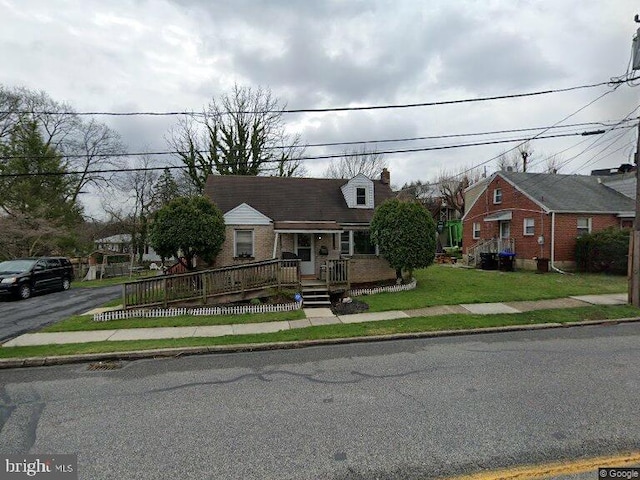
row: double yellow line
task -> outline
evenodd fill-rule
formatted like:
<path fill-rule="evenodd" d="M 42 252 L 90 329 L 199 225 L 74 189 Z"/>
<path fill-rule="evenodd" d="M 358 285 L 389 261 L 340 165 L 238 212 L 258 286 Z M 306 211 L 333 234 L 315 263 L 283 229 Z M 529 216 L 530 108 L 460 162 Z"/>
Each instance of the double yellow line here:
<path fill-rule="evenodd" d="M 447 478 L 446 480 L 529 480 L 544 479 L 567 475 L 572 475 L 594 471 L 594 472 L 601 468 L 628 467 L 640 465 L 640 451 L 612 456 L 606 456 L 536 465 L 518 467 Z"/>

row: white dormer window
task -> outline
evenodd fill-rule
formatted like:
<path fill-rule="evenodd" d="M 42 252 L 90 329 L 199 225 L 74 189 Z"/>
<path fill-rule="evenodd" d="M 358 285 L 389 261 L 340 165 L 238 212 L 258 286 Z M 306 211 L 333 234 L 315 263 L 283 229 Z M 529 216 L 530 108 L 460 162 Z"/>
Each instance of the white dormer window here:
<path fill-rule="evenodd" d="M 375 207 L 374 202 L 374 182 L 364 175 L 362 174 L 358 174 L 341 187 L 345 202 L 349 208 L 366 209 L 372 209 Z"/>

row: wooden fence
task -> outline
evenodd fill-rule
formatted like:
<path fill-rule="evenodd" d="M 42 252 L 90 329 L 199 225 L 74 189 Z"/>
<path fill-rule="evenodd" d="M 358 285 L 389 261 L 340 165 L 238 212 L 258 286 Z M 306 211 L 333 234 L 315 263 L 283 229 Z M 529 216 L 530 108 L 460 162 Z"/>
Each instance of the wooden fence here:
<path fill-rule="evenodd" d="M 277 259 L 268 261 L 248 263 L 243 265 L 176 275 L 166 275 L 130 282 L 123 283 L 123 308 L 128 309 L 144 307 L 154 307 L 161 306 L 165 308 L 169 305 L 184 302 L 191 302 L 198 301 L 205 305 L 209 299 L 236 294 L 245 294 L 270 288 L 291 287 L 297 287 L 300 283 L 299 259 L 283 260 Z"/>

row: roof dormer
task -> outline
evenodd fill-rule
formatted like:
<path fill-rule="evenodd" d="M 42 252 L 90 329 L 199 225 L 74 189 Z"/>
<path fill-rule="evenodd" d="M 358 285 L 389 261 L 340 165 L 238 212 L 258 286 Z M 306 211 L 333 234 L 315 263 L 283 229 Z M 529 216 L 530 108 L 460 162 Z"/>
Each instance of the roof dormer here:
<path fill-rule="evenodd" d="M 373 209 L 375 207 L 374 202 L 374 182 L 363 174 L 358 174 L 341 187 L 341 188 L 345 201 L 349 208 Z"/>

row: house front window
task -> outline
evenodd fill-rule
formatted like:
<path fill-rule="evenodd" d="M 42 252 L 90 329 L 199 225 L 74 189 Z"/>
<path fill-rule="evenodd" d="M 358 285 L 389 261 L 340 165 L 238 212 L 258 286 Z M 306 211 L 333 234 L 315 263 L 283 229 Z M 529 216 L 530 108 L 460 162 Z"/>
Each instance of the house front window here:
<path fill-rule="evenodd" d="M 366 188 L 364 188 L 358 187 L 360 188 L 356 188 L 356 204 L 359 205 L 366 205 Z"/>
<path fill-rule="evenodd" d="M 340 234 L 340 250 L 341 254 L 346 255 L 350 255 L 350 246 L 351 242 L 350 237 L 350 233 L 349 231 L 345 231 Z"/>
<path fill-rule="evenodd" d="M 502 190 L 499 188 L 498 188 L 494 190 L 493 201 L 494 204 L 498 204 L 502 203 Z"/>
<path fill-rule="evenodd" d="M 533 236 L 535 232 L 535 220 L 532 218 L 525 218 L 524 221 L 523 230 L 523 234 L 526 236 Z"/>
<path fill-rule="evenodd" d="M 253 230 L 235 230 L 235 243 L 234 241 L 235 248 L 234 257 L 248 258 L 254 256 L 254 234 Z"/>
<path fill-rule="evenodd" d="M 371 243 L 370 232 L 368 231 L 353 231 L 353 254 L 368 254 L 372 255 L 376 254 L 376 249 L 375 244 Z"/>
<path fill-rule="evenodd" d="M 473 239 L 476 240 L 480 238 L 481 228 L 481 227 L 480 223 L 475 223 L 474 221 L 473 226 Z"/>
<path fill-rule="evenodd" d="M 578 218 L 577 219 L 577 232 L 578 236 L 582 236 L 583 235 L 588 234 L 591 232 L 592 224 L 592 219 L 588 217 L 580 217 Z"/>

